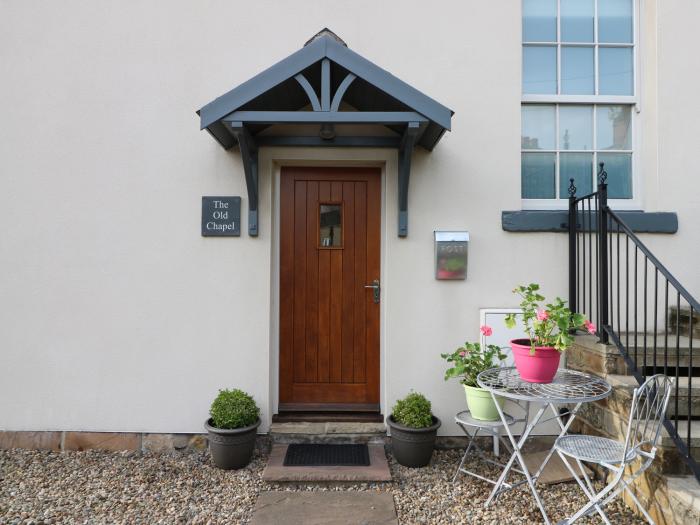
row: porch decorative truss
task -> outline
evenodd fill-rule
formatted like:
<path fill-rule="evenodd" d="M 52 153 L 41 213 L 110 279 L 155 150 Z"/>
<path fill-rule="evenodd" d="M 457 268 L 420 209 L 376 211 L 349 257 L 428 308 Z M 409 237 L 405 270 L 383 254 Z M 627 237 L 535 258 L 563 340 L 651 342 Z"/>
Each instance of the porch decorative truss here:
<path fill-rule="evenodd" d="M 227 150 L 238 145 L 243 162 L 249 202 L 248 227 L 249 235 L 258 236 L 258 153 L 260 146 L 355 147 L 394 148 L 398 150 L 398 236 L 405 237 L 408 231 L 408 192 L 413 148 L 418 145 L 431 152 L 451 123 L 452 111 L 349 49 L 343 41 L 328 29 L 324 29 L 307 42 L 303 48 L 198 110 L 201 129 L 205 129 Z M 347 129 L 358 130 L 347 134 Z"/>

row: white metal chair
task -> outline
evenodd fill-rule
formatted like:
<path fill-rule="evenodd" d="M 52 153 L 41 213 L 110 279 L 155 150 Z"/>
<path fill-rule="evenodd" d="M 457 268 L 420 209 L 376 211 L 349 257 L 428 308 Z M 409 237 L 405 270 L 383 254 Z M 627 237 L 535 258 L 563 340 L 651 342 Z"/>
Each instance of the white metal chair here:
<path fill-rule="evenodd" d="M 630 484 L 650 466 L 655 457 L 663 421 L 673 384 L 672 379 L 660 373 L 649 378 L 639 387 L 634 390 L 625 440 L 622 442 L 602 437 L 581 435 L 570 435 L 559 438 L 555 443 L 554 448 L 589 499 L 588 503 L 571 517 L 559 522 L 559 525 L 571 524 L 581 517 L 597 512 L 607 525 L 611 523 L 601 508 L 623 492 L 627 492 L 650 524 L 655 525 L 653 520 L 630 489 Z M 581 462 L 597 463 L 611 472 L 612 480 L 597 494 Z M 572 459 L 577 463 L 582 477 L 577 473 L 567 459 Z M 641 463 L 635 471 L 636 465 L 628 469 L 637 460 Z M 627 468 L 631 473 L 624 475 Z"/>

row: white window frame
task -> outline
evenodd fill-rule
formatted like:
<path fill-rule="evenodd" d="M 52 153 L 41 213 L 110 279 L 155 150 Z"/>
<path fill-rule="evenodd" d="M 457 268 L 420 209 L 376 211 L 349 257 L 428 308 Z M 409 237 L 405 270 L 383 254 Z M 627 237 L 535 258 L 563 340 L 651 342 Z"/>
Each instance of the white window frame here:
<path fill-rule="evenodd" d="M 544 42 L 522 41 L 521 50 L 527 45 L 544 45 L 556 48 L 557 58 L 556 72 L 557 92 L 561 87 L 561 46 L 571 46 L 594 47 L 594 89 L 597 94 L 599 87 L 598 56 L 600 47 L 631 47 L 633 66 L 633 96 L 605 95 L 521 94 L 521 106 L 528 104 L 553 105 L 558 106 L 568 104 L 591 105 L 631 105 L 631 120 L 630 127 L 632 135 L 632 156 L 631 161 L 632 199 L 608 199 L 610 207 L 623 210 L 641 210 L 643 205 L 641 181 L 641 164 L 639 160 L 640 138 L 640 93 L 641 65 L 638 59 L 640 52 L 640 29 L 639 0 L 632 0 L 633 38 L 632 44 L 598 43 L 598 0 L 594 0 L 594 42 L 569 43 L 561 41 L 561 0 L 557 0 L 557 30 L 556 42 Z M 560 166 L 558 152 L 555 170 L 555 199 L 527 199 L 521 197 L 522 209 L 537 210 L 559 210 L 568 208 L 568 199 L 560 197 Z M 594 153 L 594 192 L 597 187 L 597 152 L 593 149 L 585 153 Z M 555 107 L 556 116 L 555 137 L 558 144 L 559 136 L 559 108 Z M 542 153 L 556 153 L 558 150 L 524 150 L 521 145 L 521 159 L 523 152 Z M 594 143 L 597 147 L 595 112 L 594 107 L 593 133 Z M 579 189 L 576 196 L 584 196 L 583 192 Z M 572 153 L 579 150 L 565 150 Z"/>

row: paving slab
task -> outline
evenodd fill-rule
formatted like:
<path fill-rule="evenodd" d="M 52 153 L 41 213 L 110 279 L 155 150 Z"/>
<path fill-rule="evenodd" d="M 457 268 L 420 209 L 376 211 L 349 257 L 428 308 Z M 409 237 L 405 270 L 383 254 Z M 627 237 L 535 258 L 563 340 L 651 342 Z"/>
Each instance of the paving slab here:
<path fill-rule="evenodd" d="M 345 481 L 349 482 L 364 481 L 391 481 L 391 474 L 383 445 L 369 445 L 370 466 L 321 466 L 307 467 L 287 466 L 283 465 L 288 445 L 284 444 L 274 444 L 268 462 L 263 473 L 263 480 L 273 482 L 316 481 L 320 482 L 329 481 Z"/>
<path fill-rule="evenodd" d="M 255 507 L 251 525 L 277 525 L 281 523 L 288 525 L 397 525 L 398 523 L 393 497 L 390 493 L 354 492 L 300 492 L 268 491 L 260 494 Z"/>
<path fill-rule="evenodd" d="M 570 472 L 557 453 L 554 453 L 548 462 L 544 470 L 539 477 L 538 482 L 546 484 L 555 484 L 565 482 L 573 481 L 574 479 Z M 531 473 L 536 472 L 548 454 L 547 450 L 523 455 L 526 464 Z M 593 476 L 593 472 L 584 464 L 584 468 L 589 476 Z M 572 460 L 572 465 L 578 473 L 578 468 Z"/>

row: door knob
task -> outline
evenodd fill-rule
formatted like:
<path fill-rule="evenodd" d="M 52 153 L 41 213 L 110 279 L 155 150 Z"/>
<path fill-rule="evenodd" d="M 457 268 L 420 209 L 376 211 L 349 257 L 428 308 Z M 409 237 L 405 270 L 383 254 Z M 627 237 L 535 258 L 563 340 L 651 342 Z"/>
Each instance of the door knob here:
<path fill-rule="evenodd" d="M 364 288 L 369 289 L 373 289 L 373 295 L 374 303 L 378 304 L 380 299 L 380 284 L 378 279 L 374 279 L 370 285 L 365 285 Z"/>

